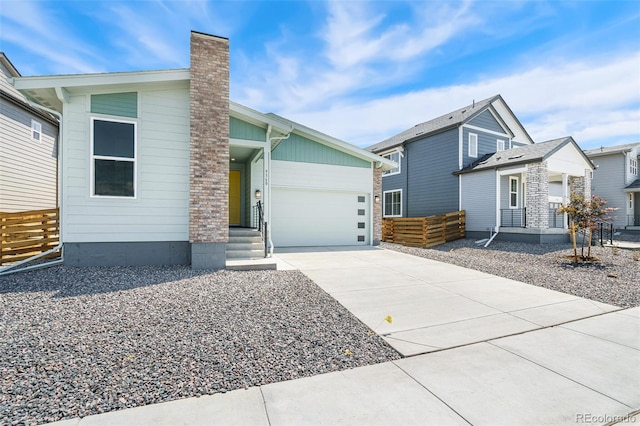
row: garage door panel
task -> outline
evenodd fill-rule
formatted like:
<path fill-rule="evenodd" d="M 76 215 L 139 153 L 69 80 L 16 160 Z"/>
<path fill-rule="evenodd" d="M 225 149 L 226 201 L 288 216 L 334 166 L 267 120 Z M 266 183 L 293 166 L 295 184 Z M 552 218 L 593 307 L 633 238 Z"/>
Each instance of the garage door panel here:
<path fill-rule="evenodd" d="M 276 247 L 300 246 L 339 245 L 369 244 L 369 200 L 366 194 L 358 193 L 277 188 L 272 188 L 272 239 Z"/>

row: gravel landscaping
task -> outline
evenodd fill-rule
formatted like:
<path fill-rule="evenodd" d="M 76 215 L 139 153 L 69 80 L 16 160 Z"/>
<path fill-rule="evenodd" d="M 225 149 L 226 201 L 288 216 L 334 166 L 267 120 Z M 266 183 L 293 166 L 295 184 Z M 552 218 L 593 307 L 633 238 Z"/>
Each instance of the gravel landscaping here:
<path fill-rule="evenodd" d="M 493 241 L 488 248 L 476 245 L 474 240 L 462 239 L 429 249 L 407 247 L 382 242 L 381 247 L 477 270 L 538 286 L 625 308 L 640 306 L 640 252 L 607 247 L 592 247 L 592 254 L 601 261 L 590 264 L 575 265 L 566 257 L 573 254 L 573 246 L 569 244 L 531 244 Z M 633 235 L 625 241 L 634 241 Z"/>
<path fill-rule="evenodd" d="M 0 424 L 37 424 L 183 398 L 227 391 L 398 359 L 397 353 L 338 303 L 298 271 L 195 272 L 186 267 L 67 268 L 60 266 L 41 270 L 0 277 Z"/>

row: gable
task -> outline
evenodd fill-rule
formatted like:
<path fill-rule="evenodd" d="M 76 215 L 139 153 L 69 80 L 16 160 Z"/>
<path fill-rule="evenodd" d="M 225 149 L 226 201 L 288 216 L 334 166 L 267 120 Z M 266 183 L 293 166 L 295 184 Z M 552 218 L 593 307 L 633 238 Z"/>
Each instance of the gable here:
<path fill-rule="evenodd" d="M 234 117 L 230 117 L 229 128 L 229 137 L 233 139 L 239 139 L 257 141 L 266 141 L 266 130 L 260 127 L 250 123 L 244 121 Z"/>
<path fill-rule="evenodd" d="M 289 138 L 280 142 L 272 152 L 272 159 L 276 160 L 323 164 L 368 168 L 371 166 L 370 162 L 361 159 L 309 139 L 292 132 Z"/>
<path fill-rule="evenodd" d="M 466 123 L 467 124 L 500 133 L 506 133 L 505 131 L 488 109 L 486 110 Z"/>

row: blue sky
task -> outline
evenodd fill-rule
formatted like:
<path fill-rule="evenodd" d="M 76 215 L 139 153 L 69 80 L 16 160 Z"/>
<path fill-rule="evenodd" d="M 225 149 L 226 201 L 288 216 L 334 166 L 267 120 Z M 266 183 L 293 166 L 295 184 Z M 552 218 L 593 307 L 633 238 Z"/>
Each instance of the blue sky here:
<path fill-rule="evenodd" d="M 369 146 L 414 125 L 500 93 L 536 142 L 571 135 L 585 149 L 640 141 L 640 1 L 377 1 L 305 2 L 283 1 L 91 1 L 1 0 L 0 5 L 0 47 L 24 76 L 181 68 L 189 67 L 189 30 L 195 30 L 230 38 L 231 99 L 263 112 L 274 112 L 359 146 Z"/>

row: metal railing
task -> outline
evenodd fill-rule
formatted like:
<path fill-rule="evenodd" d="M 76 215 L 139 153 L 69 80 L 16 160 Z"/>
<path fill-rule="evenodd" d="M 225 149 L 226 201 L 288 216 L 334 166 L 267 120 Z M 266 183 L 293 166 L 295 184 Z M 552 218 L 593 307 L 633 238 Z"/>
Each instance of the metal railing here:
<path fill-rule="evenodd" d="M 258 201 L 254 207 L 253 205 L 253 228 L 255 228 L 261 232 L 261 236 L 264 244 L 264 254 L 265 258 L 268 257 L 268 237 L 267 222 L 264 221 L 264 210 L 261 201 Z"/>
<path fill-rule="evenodd" d="M 640 226 L 640 214 L 638 215 L 627 215 L 627 226 Z"/>
<path fill-rule="evenodd" d="M 564 228 L 565 222 L 565 215 L 562 213 L 558 213 L 558 209 L 562 206 L 562 203 L 549 203 L 548 224 L 549 228 Z"/>
<path fill-rule="evenodd" d="M 597 222 L 597 231 L 596 238 L 598 238 L 601 246 L 602 246 L 606 243 L 613 245 L 613 236 L 614 232 L 613 223 L 601 222 Z"/>
<path fill-rule="evenodd" d="M 526 227 L 526 207 L 521 209 L 501 209 L 501 227 Z"/>

